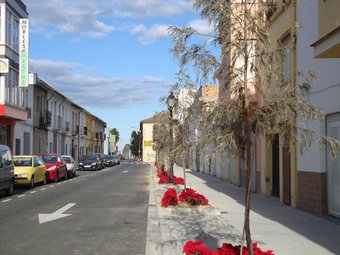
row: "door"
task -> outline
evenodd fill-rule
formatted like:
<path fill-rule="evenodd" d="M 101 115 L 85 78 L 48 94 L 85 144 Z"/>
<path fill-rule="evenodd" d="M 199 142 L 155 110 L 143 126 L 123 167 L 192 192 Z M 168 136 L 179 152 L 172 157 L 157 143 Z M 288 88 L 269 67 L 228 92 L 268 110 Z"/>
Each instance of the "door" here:
<path fill-rule="evenodd" d="M 331 158 L 330 149 L 328 146 L 327 151 L 327 159 L 326 163 L 327 173 L 328 200 L 328 212 L 332 215 L 340 218 L 340 195 L 339 197 L 340 191 L 340 157 L 338 156 L 334 159 Z M 327 135 L 331 137 L 340 140 L 340 114 L 335 114 L 327 116 L 327 123 L 326 121 L 327 129 Z"/>
<path fill-rule="evenodd" d="M 282 149 L 282 160 L 283 170 L 282 168 L 283 174 L 283 203 L 287 205 L 290 205 L 291 203 L 291 198 L 290 200 L 291 194 L 290 190 L 291 188 L 291 184 L 290 180 L 291 176 L 290 171 L 291 171 L 290 164 L 290 152 L 288 147 L 284 146 Z"/>
<path fill-rule="evenodd" d="M 272 142 L 272 196 L 279 197 L 280 197 L 280 184 L 279 165 L 279 139 L 278 135 L 275 135 Z"/>

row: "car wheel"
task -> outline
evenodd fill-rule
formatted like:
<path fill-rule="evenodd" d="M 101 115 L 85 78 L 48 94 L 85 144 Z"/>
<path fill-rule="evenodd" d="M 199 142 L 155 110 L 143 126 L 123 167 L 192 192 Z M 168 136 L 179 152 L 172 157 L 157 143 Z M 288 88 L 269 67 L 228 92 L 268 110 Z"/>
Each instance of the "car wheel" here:
<path fill-rule="evenodd" d="M 31 178 L 31 180 L 29 186 L 32 190 L 33 189 L 35 185 L 34 180 L 34 174 Z"/>
<path fill-rule="evenodd" d="M 5 190 L 5 194 L 8 196 L 15 194 L 14 193 L 14 181 L 12 180 L 9 185 L 9 187 Z"/>
<path fill-rule="evenodd" d="M 67 180 L 68 178 L 68 171 L 66 170 L 64 174 L 64 180 Z"/>
<path fill-rule="evenodd" d="M 57 172 L 55 178 L 54 182 L 57 183 L 59 180 L 59 172 Z"/>

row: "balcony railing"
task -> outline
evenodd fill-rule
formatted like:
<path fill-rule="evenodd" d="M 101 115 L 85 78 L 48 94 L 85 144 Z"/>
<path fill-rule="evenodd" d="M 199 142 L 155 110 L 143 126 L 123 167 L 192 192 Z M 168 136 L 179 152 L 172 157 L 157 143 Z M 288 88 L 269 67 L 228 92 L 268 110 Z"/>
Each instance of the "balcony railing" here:
<path fill-rule="evenodd" d="M 4 85 L 0 85 L 0 103 L 3 102 L 6 104 L 11 105 L 17 106 L 19 107 L 23 107 L 23 108 L 27 106 L 27 88 L 23 87 L 4 87 Z"/>

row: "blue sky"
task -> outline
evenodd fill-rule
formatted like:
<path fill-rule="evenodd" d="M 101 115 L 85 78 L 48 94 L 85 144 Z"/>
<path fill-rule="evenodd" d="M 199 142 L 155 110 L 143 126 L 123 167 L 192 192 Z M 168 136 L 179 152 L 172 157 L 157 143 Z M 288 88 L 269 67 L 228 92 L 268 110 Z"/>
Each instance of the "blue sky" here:
<path fill-rule="evenodd" d="M 39 77 L 60 92 L 106 122 L 109 128 L 117 128 L 120 133 L 119 150 L 123 148 L 124 144 L 129 143 L 132 127 L 138 127 L 141 120 L 151 117 L 157 112 L 162 111 L 166 107 L 158 100 L 163 96 L 167 96 L 171 85 L 175 83 L 178 70 L 178 65 L 169 51 L 172 45 L 167 29 L 169 25 L 184 26 L 190 26 L 205 34 L 211 29 L 192 8 L 192 1 L 180 0 L 136 0 L 132 1 L 122 0 L 46 0 L 42 1 L 32 0 L 23 0 L 27 7 L 30 21 L 30 72 L 38 73 Z"/>

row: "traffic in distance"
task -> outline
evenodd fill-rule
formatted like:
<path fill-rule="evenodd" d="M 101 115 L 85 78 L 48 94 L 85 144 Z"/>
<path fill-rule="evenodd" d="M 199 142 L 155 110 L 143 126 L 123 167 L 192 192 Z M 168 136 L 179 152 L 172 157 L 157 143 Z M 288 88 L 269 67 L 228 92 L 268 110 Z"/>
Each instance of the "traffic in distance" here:
<path fill-rule="evenodd" d="M 78 171 L 98 171 L 107 167 L 112 167 L 120 164 L 124 157 L 120 155 L 110 155 L 99 153 L 93 153 L 84 155 L 77 164 L 71 155 L 61 155 L 57 153 L 39 153 L 35 155 L 18 155 L 12 156 L 12 154 L 9 147 L 5 145 L 0 145 L 0 190 L 4 190 L 7 197 L 13 194 L 16 186 L 23 186 L 33 189 L 37 184 L 44 185 L 53 182 L 57 183 L 62 180 L 75 177 Z"/>

